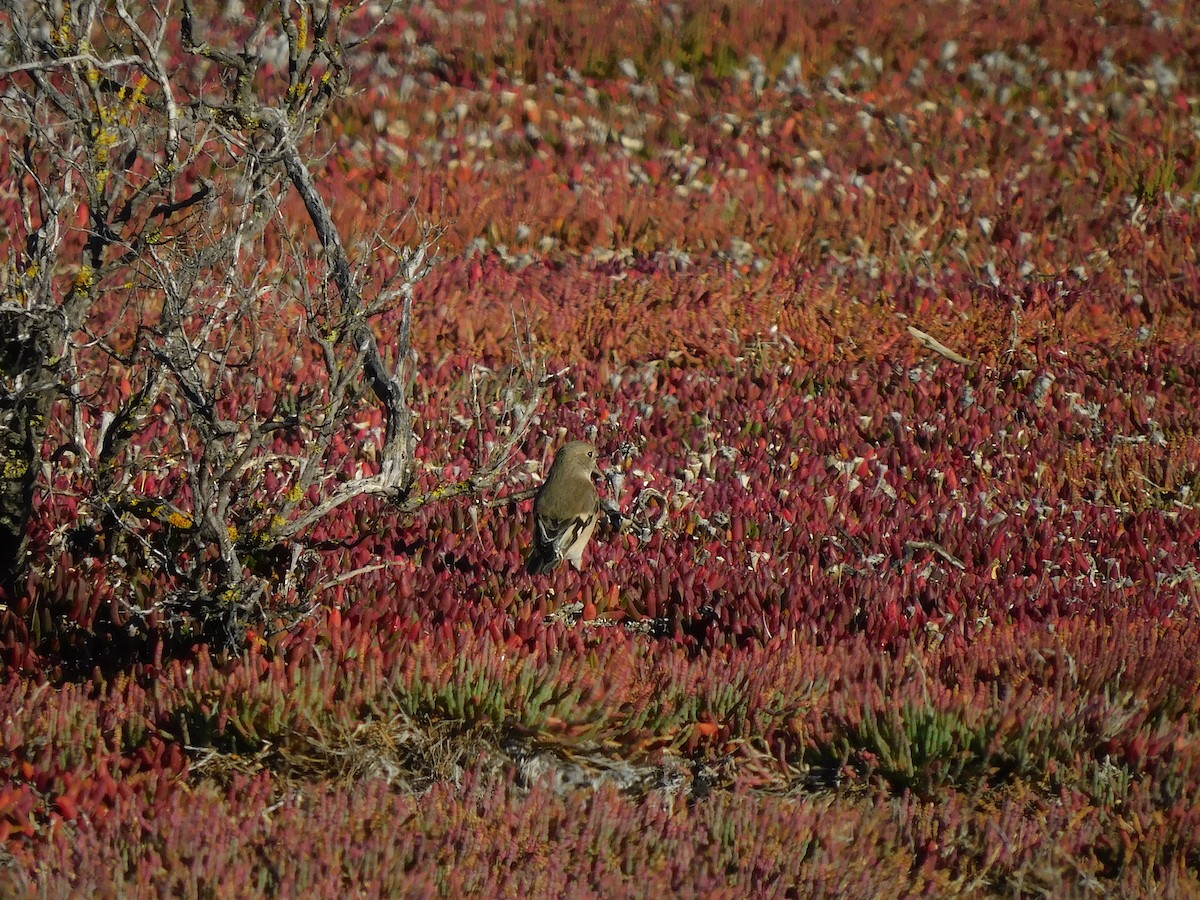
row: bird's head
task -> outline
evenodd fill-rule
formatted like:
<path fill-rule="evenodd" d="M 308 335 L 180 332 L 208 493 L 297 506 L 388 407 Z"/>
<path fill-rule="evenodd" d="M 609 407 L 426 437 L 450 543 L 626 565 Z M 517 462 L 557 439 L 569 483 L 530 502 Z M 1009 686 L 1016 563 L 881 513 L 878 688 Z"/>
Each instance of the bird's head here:
<path fill-rule="evenodd" d="M 597 466 L 598 452 L 593 444 L 585 441 L 572 441 L 563 446 L 556 455 L 552 468 L 558 468 L 586 473 L 587 477 L 592 478 L 598 476 L 599 472 Z"/>

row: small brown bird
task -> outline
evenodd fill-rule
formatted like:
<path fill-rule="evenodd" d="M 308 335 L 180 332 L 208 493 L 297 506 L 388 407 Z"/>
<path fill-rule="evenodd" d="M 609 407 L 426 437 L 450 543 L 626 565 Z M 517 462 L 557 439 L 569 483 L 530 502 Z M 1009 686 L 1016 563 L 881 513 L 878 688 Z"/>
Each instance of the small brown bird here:
<path fill-rule="evenodd" d="M 557 453 L 544 483 L 535 497 L 533 544 L 526 561 L 526 570 L 531 574 L 544 574 L 550 572 L 566 557 L 577 570 L 581 568 L 583 552 L 594 531 L 600 515 L 599 497 L 591 479 L 597 472 L 597 450 L 592 444 L 582 441 L 573 441 L 563 446 Z"/>

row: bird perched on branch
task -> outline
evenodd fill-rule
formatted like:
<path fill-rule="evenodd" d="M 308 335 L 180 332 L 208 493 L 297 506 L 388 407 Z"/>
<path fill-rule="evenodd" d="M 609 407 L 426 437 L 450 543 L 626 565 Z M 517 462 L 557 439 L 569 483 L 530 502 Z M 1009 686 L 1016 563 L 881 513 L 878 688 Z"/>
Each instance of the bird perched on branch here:
<path fill-rule="evenodd" d="M 597 492 L 592 482 L 592 476 L 598 473 L 596 448 L 588 442 L 574 441 L 563 446 L 557 453 L 544 483 L 536 495 L 534 509 L 533 544 L 526 561 L 526 570 L 531 574 L 544 574 L 550 572 L 566 557 L 577 569 L 581 569 L 583 552 L 594 531 L 600 515 L 600 505 Z"/>

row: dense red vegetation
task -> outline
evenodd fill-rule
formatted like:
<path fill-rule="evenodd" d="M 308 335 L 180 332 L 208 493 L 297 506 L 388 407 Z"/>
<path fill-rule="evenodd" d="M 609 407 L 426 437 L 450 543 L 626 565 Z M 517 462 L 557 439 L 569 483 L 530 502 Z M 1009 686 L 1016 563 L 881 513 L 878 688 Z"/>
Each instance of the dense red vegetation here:
<path fill-rule="evenodd" d="M 281 895 L 663 893 L 721 896 L 950 892 L 1171 894 L 1200 893 L 1200 677 L 1196 555 L 1200 532 L 1200 324 L 1198 318 L 1200 21 L 1188 3 L 892 4 L 615 4 L 566 2 L 525 9 L 485 0 L 412 6 L 353 60 L 357 91 L 338 107 L 319 184 L 347 238 L 372 232 L 383 210 L 416 209 L 447 226 L 441 265 L 418 289 L 416 396 L 425 486 L 469 469 L 497 426 L 469 405 L 473 366 L 504 366 L 526 325 L 559 377 L 502 495 L 534 485 L 557 444 L 587 435 L 625 476 L 624 508 L 647 486 L 668 496 L 664 528 L 595 540 L 582 574 L 523 575 L 529 508 L 466 502 L 430 506 L 412 521 L 363 501 L 314 535 L 327 544 L 313 582 L 332 581 L 319 613 L 294 630 L 262 635 L 236 660 L 204 648 L 123 668 L 61 658 L 29 637 L 51 613 L 86 630 L 107 613 L 112 587 L 83 555 L 68 556 L 0 613 L 7 668 L 0 691 L 0 893 Z M 33 540 L 45 549 L 76 512 L 71 472 L 50 467 Z M 286 393 L 294 379 L 281 315 L 278 354 L 260 353 L 261 378 Z M 970 360 L 958 363 L 913 338 L 911 325 Z M 580 602 L 588 620 L 555 614 Z"/>

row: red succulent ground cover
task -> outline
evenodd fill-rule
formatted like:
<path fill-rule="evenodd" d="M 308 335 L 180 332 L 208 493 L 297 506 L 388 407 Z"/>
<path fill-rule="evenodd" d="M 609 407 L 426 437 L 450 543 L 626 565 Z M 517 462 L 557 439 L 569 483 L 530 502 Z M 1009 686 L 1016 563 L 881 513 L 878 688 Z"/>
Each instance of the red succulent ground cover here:
<path fill-rule="evenodd" d="M 524 576 L 529 504 L 445 503 L 406 520 L 366 501 L 321 527 L 320 580 L 379 566 L 337 586 L 301 627 L 259 637 L 240 659 L 223 659 L 206 647 L 124 668 L 58 659 L 28 638 L 42 606 L 86 628 L 110 605 L 107 579 L 70 555 L 0 618 L 8 667 L 0 688 L 0 893 L 63 895 L 635 895 L 1192 894 L 1200 892 L 1200 673 L 1196 559 L 1200 530 L 1200 271 L 1200 18 L 1187 2 L 950 5 L 929 3 L 553 3 L 529 8 L 485 0 L 410 5 L 357 56 L 358 91 L 338 108 L 319 184 L 347 236 L 408 205 L 448 227 L 440 266 L 417 290 L 422 484 L 469 469 L 497 428 L 464 387 L 506 364 L 526 328 L 559 376 L 502 494 L 533 487 L 557 444 L 592 436 L 609 468 L 624 472 L 623 508 L 647 487 L 666 496 L 664 527 L 594 540 L 583 571 Z M 57 473 L 37 513 L 35 547 L 72 522 L 71 474 Z M 286 392 L 295 379 L 282 316 L 277 356 L 261 355 L 259 376 Z M 968 361 L 932 350 L 910 325 Z"/>

